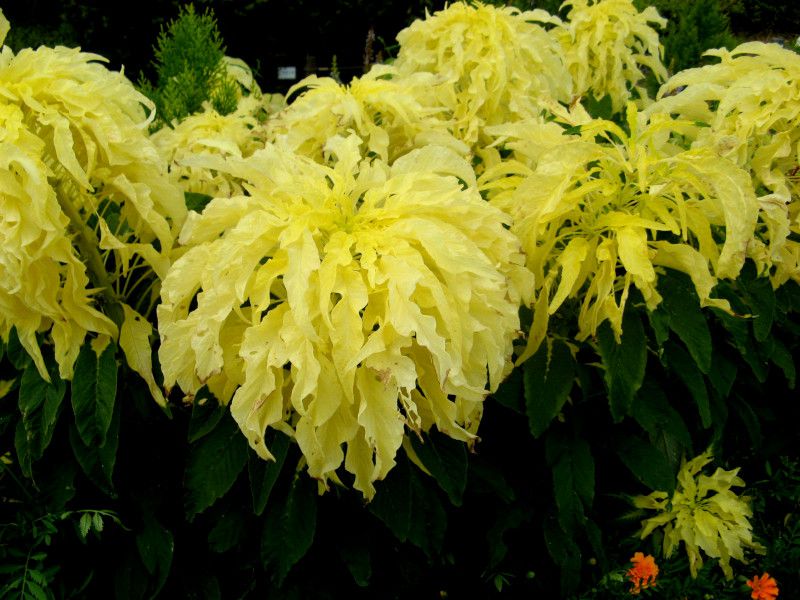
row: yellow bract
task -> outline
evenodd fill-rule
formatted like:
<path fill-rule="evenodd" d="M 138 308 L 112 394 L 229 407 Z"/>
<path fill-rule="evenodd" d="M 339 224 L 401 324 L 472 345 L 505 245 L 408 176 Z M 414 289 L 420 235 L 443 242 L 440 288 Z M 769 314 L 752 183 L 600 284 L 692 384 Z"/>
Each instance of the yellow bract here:
<path fill-rule="evenodd" d="M 434 427 L 457 440 L 474 441 L 484 399 L 511 370 L 512 342 L 518 334 L 518 306 L 531 293 L 531 274 L 524 269 L 518 241 L 505 227 L 508 217 L 481 199 L 473 185 L 465 188 L 458 181 L 471 179 L 471 166 L 448 149 L 428 145 L 399 158 L 390 166 L 381 159 L 364 159 L 361 138 L 333 136 L 326 145 L 327 166 L 270 145 L 244 160 L 229 159 L 229 172 L 245 181 L 249 195 L 214 199 L 200 215 L 190 215 L 180 240 L 190 248 L 173 266 L 162 287 L 162 303 L 158 309 L 161 363 L 167 387 L 176 383 L 191 396 L 206 382 L 221 401 L 232 399 L 231 412 L 255 450 L 264 458 L 272 457 L 264 442 L 267 427 L 278 428 L 296 437 L 312 476 L 326 482 L 342 464 L 355 476 L 355 487 L 370 499 L 374 493 L 373 482 L 388 474 L 407 427 L 418 432 Z"/>
<path fill-rule="evenodd" d="M 709 450 L 683 464 L 678 475 L 676 490 L 670 499 L 667 493 L 658 491 L 646 496 L 635 497 L 634 504 L 639 508 L 656 510 L 661 513 L 642 522 L 641 539 L 645 538 L 658 528 L 664 528 L 663 548 L 664 556 L 668 558 L 682 541 L 687 552 L 691 574 L 694 578 L 703 562 L 701 552 L 709 557 L 718 559 L 721 568 L 728 579 L 733 577 L 729 559 L 744 560 L 744 549 L 748 548 L 763 554 L 765 549 L 752 539 L 752 527 L 749 521 L 752 513 L 746 498 L 736 495 L 730 488 L 744 486 L 745 482 L 737 476 L 738 469 L 726 471 L 718 467 L 712 476 L 703 475 L 702 469 L 714 459 Z"/>
<path fill-rule="evenodd" d="M 449 135 L 443 109 L 431 106 L 430 89 L 435 79 L 430 73 L 416 73 L 400 79 L 392 67 L 377 66 L 362 78 L 354 78 L 349 85 L 342 85 L 330 78 L 308 77 L 289 90 L 289 95 L 298 90 L 305 90 L 286 109 L 268 122 L 269 138 L 276 143 L 319 162 L 323 161 L 323 150 L 328 140 L 337 135 L 346 136 L 354 132 L 365 142 L 363 151 L 373 153 L 385 161 L 391 161 L 413 149 L 430 143 L 447 144 L 465 154 L 468 150 Z"/>
<path fill-rule="evenodd" d="M 400 77 L 422 72 L 435 76 L 435 85 L 427 92 L 434 95 L 436 105 L 446 107 L 452 116 L 454 136 L 471 146 L 480 141 L 482 127 L 539 115 L 542 103 L 555 100 L 569 102 L 572 95 L 572 82 L 558 42 L 537 22 L 552 23 L 559 21 L 542 10 L 521 12 L 515 8 L 457 2 L 423 20 L 418 20 L 397 35 L 401 47 L 394 66 Z"/>
<path fill-rule="evenodd" d="M 730 51 L 724 49 L 709 51 L 707 55 L 719 57 L 720 62 L 710 66 L 682 71 L 671 78 L 660 90 L 658 102 L 647 109 L 649 113 L 664 112 L 697 122 L 686 134 L 695 147 L 706 147 L 734 161 L 752 174 L 759 196 L 759 237 L 752 242 L 747 252 L 763 272 L 768 272 L 775 288 L 789 280 L 800 281 L 800 243 L 789 238 L 790 233 L 800 234 L 800 90 L 800 55 L 773 44 L 747 42 Z"/>
<path fill-rule="evenodd" d="M 5 339 L 14 325 L 21 341 L 44 378 L 48 376 L 35 334 L 49 332 L 52 338 L 61 378 L 71 379 L 73 364 L 87 332 L 116 336 L 117 327 L 97 309 L 90 280 L 112 299 L 124 298 L 121 281 L 145 266 L 163 277 L 168 266 L 174 233 L 184 220 L 185 209 L 180 191 L 168 183 L 163 164 L 145 133 L 148 122 L 143 106 L 152 106 L 121 74 L 111 72 L 96 62 L 100 57 L 61 47 L 21 50 L 16 56 L 5 46 L 0 55 L 0 256 L 0 335 Z M 115 272 L 106 273 L 106 256 L 112 253 Z"/>
<path fill-rule="evenodd" d="M 579 340 L 595 334 L 601 322 L 608 320 L 617 336 L 622 333 L 622 317 L 631 285 L 639 289 L 649 309 L 654 309 L 661 300 L 657 287 L 659 266 L 683 271 L 691 277 L 702 304 L 728 309 L 728 302 L 709 297 L 718 278 L 735 278 L 741 269 L 755 226 L 758 208 L 749 176 L 733 163 L 705 149 L 685 150 L 672 142 L 672 134 L 679 134 L 685 124 L 657 115 L 646 121 L 630 103 L 627 112 L 628 133 L 613 123 L 596 119 L 580 127 L 580 134 L 569 135 L 552 123 L 531 122 L 504 131 L 504 138 L 515 159 L 499 163 L 482 175 L 480 183 L 493 204 L 512 215 L 512 229 L 522 240 L 529 267 L 536 275 L 538 298 L 535 309 L 552 315 L 567 298 L 578 298 L 581 304 L 578 318 Z M 531 333 L 531 352 L 541 340 L 548 320 L 540 313 Z"/>

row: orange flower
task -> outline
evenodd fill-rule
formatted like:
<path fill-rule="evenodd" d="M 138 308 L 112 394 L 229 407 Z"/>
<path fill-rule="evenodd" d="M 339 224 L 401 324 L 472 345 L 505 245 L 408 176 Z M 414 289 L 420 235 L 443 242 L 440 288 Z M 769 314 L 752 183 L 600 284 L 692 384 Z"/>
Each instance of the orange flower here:
<path fill-rule="evenodd" d="M 746 582 L 749 587 L 752 588 L 751 598 L 754 600 L 775 600 L 779 593 L 779 590 L 775 579 L 769 576 L 766 572 L 760 577 L 756 575 L 753 579 Z"/>
<path fill-rule="evenodd" d="M 630 560 L 634 566 L 627 571 L 627 575 L 633 586 L 630 591 L 633 594 L 639 594 L 641 590 L 655 584 L 655 579 L 659 572 L 658 566 L 655 564 L 654 557 L 650 555 L 645 556 L 642 552 L 636 552 Z"/>

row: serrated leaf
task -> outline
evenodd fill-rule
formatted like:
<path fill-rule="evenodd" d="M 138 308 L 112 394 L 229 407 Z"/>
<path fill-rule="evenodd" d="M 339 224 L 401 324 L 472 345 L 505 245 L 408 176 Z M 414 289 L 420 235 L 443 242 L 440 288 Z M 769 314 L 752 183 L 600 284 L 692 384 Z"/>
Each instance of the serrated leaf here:
<path fill-rule="evenodd" d="M 438 556 L 441 552 L 448 521 L 447 514 L 435 488 L 426 484 L 421 473 L 415 469 L 410 469 L 409 473 L 411 496 L 411 513 L 408 540 L 419 548 L 430 558 Z"/>
<path fill-rule="evenodd" d="M 561 597 L 568 597 L 578 588 L 581 559 L 580 549 L 574 541 L 572 537 L 562 530 L 557 520 L 553 518 L 547 518 L 544 523 L 543 531 L 545 544 L 549 554 L 561 571 Z"/>
<path fill-rule="evenodd" d="M 152 350 L 149 339 L 152 332 L 152 326 L 147 320 L 126 304 L 122 304 L 124 312 L 124 320 L 120 328 L 119 345 L 123 350 L 129 367 L 144 379 L 153 397 L 160 406 L 167 407 L 167 401 L 155 380 L 152 368 Z"/>
<path fill-rule="evenodd" d="M 487 570 L 492 570 L 499 565 L 506 556 L 508 552 L 508 546 L 505 542 L 504 538 L 507 532 L 519 528 L 521 525 L 530 521 L 531 515 L 530 511 L 526 508 L 518 506 L 513 506 L 506 510 L 499 511 L 494 522 L 488 531 L 486 537 L 488 543 L 489 555 Z"/>
<path fill-rule="evenodd" d="M 270 429 L 265 436 L 265 444 L 273 455 L 276 461 L 266 461 L 257 456 L 254 451 L 248 453 L 248 471 L 250 483 L 254 514 L 260 516 L 266 507 L 275 483 L 280 474 L 286 459 L 291 439 L 286 435 L 278 431 Z"/>
<path fill-rule="evenodd" d="M 711 368 L 708 374 L 709 380 L 719 396 L 723 399 L 728 398 L 736 378 L 737 374 L 737 365 L 719 352 L 715 352 L 712 357 L 712 363 Z"/>
<path fill-rule="evenodd" d="M 368 586 L 372 573 L 371 554 L 370 541 L 366 532 L 362 530 L 357 529 L 353 531 L 347 531 L 346 535 L 343 535 L 340 541 L 337 545 L 340 557 L 358 586 L 363 588 Z"/>
<path fill-rule="evenodd" d="M 702 373 L 689 355 L 678 344 L 667 343 L 664 347 L 664 358 L 671 370 L 687 387 L 697 406 L 703 428 L 711 427 L 712 422 L 711 407 L 705 382 Z"/>
<path fill-rule="evenodd" d="M 569 397 L 575 377 L 575 361 L 568 346 L 562 341 L 548 339 L 523 366 L 524 376 L 525 403 L 532 435 L 537 438 L 547 429 L 552 419 L 556 417 Z"/>
<path fill-rule="evenodd" d="M 92 526 L 92 515 L 88 513 L 83 513 L 79 521 L 79 530 L 80 536 L 84 539 L 86 538 Z"/>
<path fill-rule="evenodd" d="M 57 368 L 49 360 L 47 365 L 51 382 L 43 380 L 34 364 L 30 362 L 21 376 L 18 398 L 18 405 L 22 416 L 29 454 L 32 461 L 38 460 L 49 445 L 54 432 L 59 412 L 66 389 L 66 383 L 58 377 Z"/>
<path fill-rule="evenodd" d="M 276 584 L 280 587 L 291 569 L 307 552 L 312 544 L 316 528 L 317 501 L 316 494 L 316 483 L 309 477 L 302 475 L 295 478 L 283 503 L 267 513 L 261 543 L 261 555 L 266 567 L 273 567 Z"/>
<path fill-rule="evenodd" d="M 244 467 L 248 456 L 248 446 L 246 440 L 229 413 L 219 423 L 216 428 L 196 443 L 191 445 L 185 479 L 186 501 L 186 509 L 189 520 L 212 505 L 215 501 L 224 496 L 233 485 Z"/>
<path fill-rule="evenodd" d="M 92 518 L 92 522 L 95 532 L 100 533 L 103 531 L 104 522 L 101 513 L 94 513 Z"/>
<path fill-rule="evenodd" d="M 762 342 L 768 339 L 775 316 L 776 302 L 775 293 L 768 277 L 757 277 L 749 262 L 738 280 L 740 287 L 744 292 L 744 299 L 752 309 L 753 319 L 752 323 L 754 336 L 757 341 Z"/>
<path fill-rule="evenodd" d="M 656 447 L 636 436 L 628 435 L 619 437 L 617 441 L 616 452 L 623 463 L 639 481 L 653 490 L 665 491 L 671 494 L 675 487 L 675 475 L 671 468 L 667 459 Z"/>
<path fill-rule="evenodd" d="M 608 322 L 604 322 L 598 330 L 598 348 L 605 368 L 604 377 L 608 391 L 611 413 L 615 422 L 621 421 L 624 416 L 628 415 L 635 395 L 643 382 L 647 359 L 646 338 L 640 317 L 632 311 L 626 311 L 623 320 L 623 334 L 618 345 Z"/>
<path fill-rule="evenodd" d="M 111 424 L 116 394 L 117 379 L 116 346 L 112 343 L 108 344 L 98 356 L 90 343 L 86 343 L 81 349 L 75 364 L 74 374 L 71 386 L 71 400 L 78 432 L 85 445 L 90 446 L 103 446 L 106 441 L 106 435 Z"/>
<path fill-rule="evenodd" d="M 796 381 L 796 370 L 794 358 L 792 354 L 780 340 L 774 337 L 771 337 L 764 342 L 764 350 L 766 355 L 772 363 L 779 367 L 783 372 L 786 378 L 789 389 L 794 389 Z"/>
<path fill-rule="evenodd" d="M 577 529 L 585 523 L 585 509 L 590 509 L 593 501 L 595 483 L 594 462 L 588 443 L 578 438 L 568 438 L 558 434 L 551 433 L 546 440 L 546 454 L 548 463 L 551 467 L 555 503 L 558 510 L 558 520 L 562 530 L 568 533 L 575 533 Z"/>
<path fill-rule="evenodd" d="M 685 345 L 701 372 L 708 373 L 711 367 L 712 355 L 712 344 L 710 332 L 706 318 L 700 307 L 700 302 L 690 278 L 683 274 L 670 271 L 666 284 L 658 286 L 663 299 L 658 311 L 663 310 L 668 316 L 667 322 L 669 327 Z"/>
<path fill-rule="evenodd" d="M 413 449 L 422 463 L 426 467 L 443 491 L 445 491 L 454 506 L 461 506 L 463 495 L 467 481 L 467 454 L 465 444 L 434 431 L 425 436 L 424 443 L 414 436 L 410 438 Z"/>

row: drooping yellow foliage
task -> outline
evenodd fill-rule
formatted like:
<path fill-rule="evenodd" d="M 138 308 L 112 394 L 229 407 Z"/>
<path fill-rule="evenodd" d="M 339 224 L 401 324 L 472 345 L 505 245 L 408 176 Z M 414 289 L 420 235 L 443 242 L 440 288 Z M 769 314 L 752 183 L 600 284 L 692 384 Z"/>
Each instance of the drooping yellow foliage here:
<path fill-rule="evenodd" d="M 413 149 L 432 143 L 447 144 L 463 154 L 468 150 L 448 134 L 444 109 L 426 105 L 422 100 L 428 96 L 436 78 L 431 73 L 416 73 L 400 78 L 392 67 L 377 66 L 361 78 L 355 78 L 347 85 L 340 84 L 333 79 L 311 76 L 301 81 L 290 90 L 288 96 L 299 90 L 305 90 L 285 110 L 268 122 L 269 139 L 293 151 L 322 162 L 324 148 L 328 140 L 337 135 L 344 136 L 355 134 L 364 141 L 364 151 L 373 153 L 385 161 L 391 161 Z"/>
<path fill-rule="evenodd" d="M 569 102 L 572 96 L 572 84 L 559 43 L 538 23 L 555 23 L 560 21 L 542 10 L 522 12 L 515 8 L 457 2 L 423 20 L 417 20 L 397 35 L 401 50 L 394 65 L 400 77 L 423 72 L 435 75 L 435 84 L 428 91 L 435 99 L 432 104 L 446 107 L 452 116 L 452 129 L 455 136 L 472 147 L 480 140 L 482 127 L 518 120 L 540 114 L 542 103 L 557 101 Z"/>
<path fill-rule="evenodd" d="M 790 233 L 800 234 L 800 86 L 800 55 L 773 44 L 747 42 L 730 51 L 724 49 L 708 51 L 707 55 L 719 57 L 720 63 L 679 72 L 661 87 L 658 101 L 647 110 L 651 113 L 663 111 L 697 123 L 687 134 L 694 147 L 708 147 L 751 172 L 759 195 L 759 235 L 750 246 L 749 255 L 763 271 L 768 271 L 775 287 L 789 280 L 800 281 L 800 243 L 789 238 Z"/>
<path fill-rule="evenodd" d="M 97 309 L 94 286 L 104 287 L 103 292 L 115 298 L 125 295 L 115 284 L 145 266 L 162 276 L 166 273 L 174 235 L 186 215 L 181 193 L 168 182 L 164 166 L 146 135 L 148 121 L 144 107 L 153 107 L 123 75 L 109 71 L 99 63 L 100 57 L 64 47 L 21 50 L 16 56 L 5 46 L 0 55 L 0 280 L 0 335 L 5 339 L 13 327 L 44 378 L 48 376 L 35 334 L 50 332 L 61 377 L 71 379 L 74 361 L 88 331 L 116 336 L 116 325 Z M 107 274 L 105 257 L 112 252 L 115 272 Z"/>
<path fill-rule="evenodd" d="M 554 124 L 531 122 L 502 132 L 516 159 L 500 163 L 482 175 L 480 182 L 492 203 L 513 216 L 512 230 L 522 239 L 528 264 L 536 277 L 538 297 L 530 351 L 543 339 L 547 322 L 545 315 L 553 314 L 568 297 L 580 299 L 579 340 L 594 334 L 601 322 L 608 320 L 618 337 L 622 332 L 622 316 L 631 286 L 638 288 L 651 311 L 661 300 L 657 288 L 659 267 L 669 267 L 689 274 L 702 304 L 729 309 L 727 302 L 709 296 L 718 278 L 735 278 L 742 267 L 755 226 L 758 209 L 749 174 L 707 149 L 686 150 L 671 142 L 672 134 L 679 134 L 684 125 L 663 115 L 644 120 L 631 103 L 627 110 L 627 132 L 612 122 L 597 120 L 581 125 L 579 134 L 569 135 Z"/>
<path fill-rule="evenodd" d="M 745 547 L 763 554 L 766 550 L 752 538 L 752 527 L 749 521 L 752 513 L 746 498 L 738 496 L 731 488 L 744 486 L 745 482 L 738 475 L 739 468 L 728 471 L 719 468 L 710 476 L 703 474 L 702 469 L 714 459 L 709 450 L 683 464 L 678 475 L 676 488 L 671 497 L 666 492 L 658 491 L 634 498 L 634 505 L 639 508 L 660 511 L 657 515 L 643 521 L 640 535 L 642 540 L 658 528 L 663 528 L 663 553 L 668 559 L 682 541 L 687 553 L 692 577 L 696 577 L 698 570 L 703 564 L 702 554 L 717 559 L 726 577 L 731 580 L 733 573 L 730 563 L 731 558 L 743 561 Z"/>
<path fill-rule="evenodd" d="M 391 164 L 362 156 L 362 140 L 354 135 L 327 140 L 327 166 L 270 145 L 244 160 L 228 160 L 231 173 L 245 180 L 249 195 L 214 199 L 201 215 L 191 214 L 179 238 L 189 247 L 164 280 L 158 311 L 161 365 L 167 387 L 176 383 L 191 396 L 205 383 L 225 403 L 232 395 L 231 412 L 253 447 L 263 459 L 272 457 L 264 442 L 267 427 L 279 428 L 295 437 L 307 461 L 309 474 L 323 481 L 331 480 L 342 463 L 355 477 L 355 487 L 371 499 L 375 481 L 386 477 L 407 428 L 420 432 L 433 427 L 458 440 L 474 441 L 484 399 L 511 369 L 512 342 L 518 333 L 518 303 L 530 294 L 532 283 L 515 237 L 505 228 L 508 217 L 481 199 L 474 185 L 461 186 L 474 178 L 469 164 L 447 148 L 430 146 L 412 151 Z"/>
<path fill-rule="evenodd" d="M 563 4 L 570 8 L 566 22 L 551 31 L 562 46 L 568 68 L 573 80 L 575 96 L 581 96 L 590 93 L 599 99 L 607 95 L 611 98 L 613 108 L 615 112 L 622 110 L 634 89 L 641 98 L 646 98 L 646 92 L 640 85 L 645 78 L 647 69 L 662 81 L 667 78 L 667 71 L 661 61 L 663 53 L 658 34 L 651 24 L 664 27 L 667 23 L 652 6 L 639 13 L 631 0 L 568 0 Z"/>

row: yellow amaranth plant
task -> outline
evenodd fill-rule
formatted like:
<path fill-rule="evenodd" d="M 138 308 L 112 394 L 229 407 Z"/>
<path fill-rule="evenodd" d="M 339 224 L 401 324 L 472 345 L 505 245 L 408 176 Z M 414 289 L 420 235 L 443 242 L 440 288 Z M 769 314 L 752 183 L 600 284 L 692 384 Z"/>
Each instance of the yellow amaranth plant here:
<path fill-rule="evenodd" d="M 751 172 L 759 195 L 759 236 L 750 247 L 749 253 L 763 271 L 769 271 L 774 287 L 791 280 L 800 281 L 800 244 L 788 236 L 800 234 L 800 55 L 776 45 L 750 41 L 730 51 L 723 49 L 708 51 L 706 55 L 719 57 L 720 63 L 679 72 L 661 87 L 658 101 L 648 108 L 649 113 L 666 112 L 697 123 L 687 135 L 695 147 L 709 147 Z"/>
<path fill-rule="evenodd" d="M 449 135 L 442 109 L 425 104 L 431 102 L 429 91 L 435 79 L 430 73 L 418 73 L 399 78 L 392 67 L 378 65 L 361 78 L 354 78 L 349 85 L 343 85 L 330 78 L 307 77 L 289 90 L 288 96 L 299 90 L 304 90 L 288 107 L 267 123 L 269 140 L 323 163 L 323 150 L 328 140 L 337 135 L 345 136 L 354 133 L 364 141 L 364 151 L 373 153 L 385 161 L 391 161 L 413 149 L 432 143 L 448 145 L 465 154 L 469 150 Z"/>
<path fill-rule="evenodd" d="M 181 192 L 169 183 L 163 164 L 145 132 L 148 124 L 144 107 L 153 107 L 122 74 L 111 72 L 96 62 L 101 57 L 62 47 L 21 50 L 16 56 L 5 46 L 0 55 L 0 317 L 0 334 L 5 340 L 15 326 L 21 342 L 44 378 L 49 378 L 35 335 L 50 332 L 61 378 L 71 379 L 74 362 L 88 332 L 116 337 L 118 327 L 97 308 L 96 296 L 99 290 L 113 303 L 124 299 L 134 287 L 144 303 L 156 299 L 136 284 L 144 270 L 164 277 L 169 264 L 169 254 L 175 235 L 186 214 Z M 139 316 L 127 308 L 124 349 L 129 350 L 130 320 Z M 146 366 L 136 358 L 128 360 L 136 371 L 149 370 L 149 354 Z"/>
<path fill-rule="evenodd" d="M 663 53 L 658 34 L 650 23 L 663 27 L 667 24 L 654 7 L 649 7 L 640 13 L 631 0 L 567 0 L 564 5 L 570 7 L 566 22 L 550 31 L 562 46 L 569 71 L 574 83 L 574 92 L 578 97 L 591 92 L 597 99 L 609 95 L 615 112 L 622 110 L 631 96 L 631 91 L 636 90 L 639 97 L 646 98 L 646 91 L 639 85 L 646 77 L 644 69 L 651 71 L 662 82 L 667 76 L 667 71 L 661 61 Z"/>
<path fill-rule="evenodd" d="M 164 280 L 158 314 L 161 338 L 160 357 L 166 386 L 177 384 L 191 396 L 205 383 L 223 403 L 231 399 L 231 413 L 261 458 L 272 458 L 264 438 L 268 427 L 293 435 L 305 456 L 310 474 L 321 481 L 334 480 L 341 464 L 355 476 L 355 486 L 369 499 L 374 493 L 373 483 L 389 473 L 407 428 L 419 432 L 434 427 L 457 440 L 474 441 L 484 399 L 511 370 L 512 341 L 518 336 L 518 304 L 531 293 L 532 277 L 524 267 L 518 241 L 506 228 L 508 217 L 481 199 L 475 187 L 470 164 L 446 148 L 429 146 L 400 157 L 390 166 L 380 158 L 364 159 L 359 137 L 332 137 L 326 146 L 327 166 L 271 145 L 242 161 L 229 161 L 231 172 L 245 180 L 249 195 L 214 199 L 201 214 L 191 214 L 179 238 L 188 248 Z"/>
<path fill-rule="evenodd" d="M 562 101 L 569 102 L 572 96 L 572 84 L 559 44 L 539 23 L 555 23 L 560 21 L 543 10 L 521 12 L 515 8 L 457 2 L 423 20 L 417 20 L 397 35 L 400 50 L 394 66 L 401 76 L 424 72 L 434 74 L 438 83 L 425 92 L 435 94 L 435 104 L 444 106 L 452 113 L 454 135 L 472 147 L 480 141 L 483 126 L 505 123 L 537 115 L 543 102 Z"/>
<path fill-rule="evenodd" d="M 657 290 L 658 267 L 669 267 L 689 274 L 702 304 L 729 309 L 727 302 L 709 296 L 718 278 L 735 278 L 741 269 L 754 230 L 758 209 L 749 175 L 734 164 L 705 149 L 685 150 L 669 140 L 685 125 L 662 115 L 642 120 L 631 102 L 627 110 L 627 132 L 612 122 L 597 120 L 581 125 L 579 136 L 557 131 L 552 123 L 526 123 L 517 133 L 530 139 L 510 139 L 513 129 L 503 131 L 516 159 L 499 163 L 484 174 L 479 183 L 493 204 L 512 215 L 512 229 L 521 239 L 537 285 L 536 311 L 528 351 L 534 351 L 545 335 L 548 319 L 568 297 L 580 299 L 578 339 L 594 335 L 601 322 L 608 320 L 617 337 L 622 333 L 622 317 L 631 285 L 639 289 L 650 310 L 662 300 Z"/>
<path fill-rule="evenodd" d="M 241 183 L 212 168 L 217 157 L 246 157 L 265 145 L 265 136 L 260 126 L 258 114 L 264 106 L 261 98 L 249 96 L 240 99 L 237 110 L 227 115 L 222 115 L 206 103 L 202 112 L 191 115 L 170 127 L 163 127 L 150 137 L 169 166 L 171 180 L 183 190 L 215 197 L 235 195 L 242 192 Z"/>
<path fill-rule="evenodd" d="M 704 475 L 701 470 L 714 459 L 711 452 L 707 451 L 688 462 L 684 462 L 678 475 L 676 488 L 671 498 L 667 492 L 657 491 L 649 495 L 634 497 L 634 505 L 642 509 L 655 510 L 660 513 L 643 521 L 640 535 L 643 539 L 659 528 L 663 528 L 663 554 L 668 559 L 682 541 L 687 553 L 692 577 L 696 577 L 698 570 L 703 564 L 702 554 L 718 560 L 726 578 L 733 579 L 733 573 L 730 563 L 731 558 L 744 562 L 745 547 L 762 554 L 766 551 L 763 546 L 752 539 L 752 527 L 748 519 L 753 515 L 746 498 L 739 496 L 730 488 L 744 486 L 745 482 L 738 475 L 739 468 L 727 471 L 718 467 L 712 476 Z"/>

